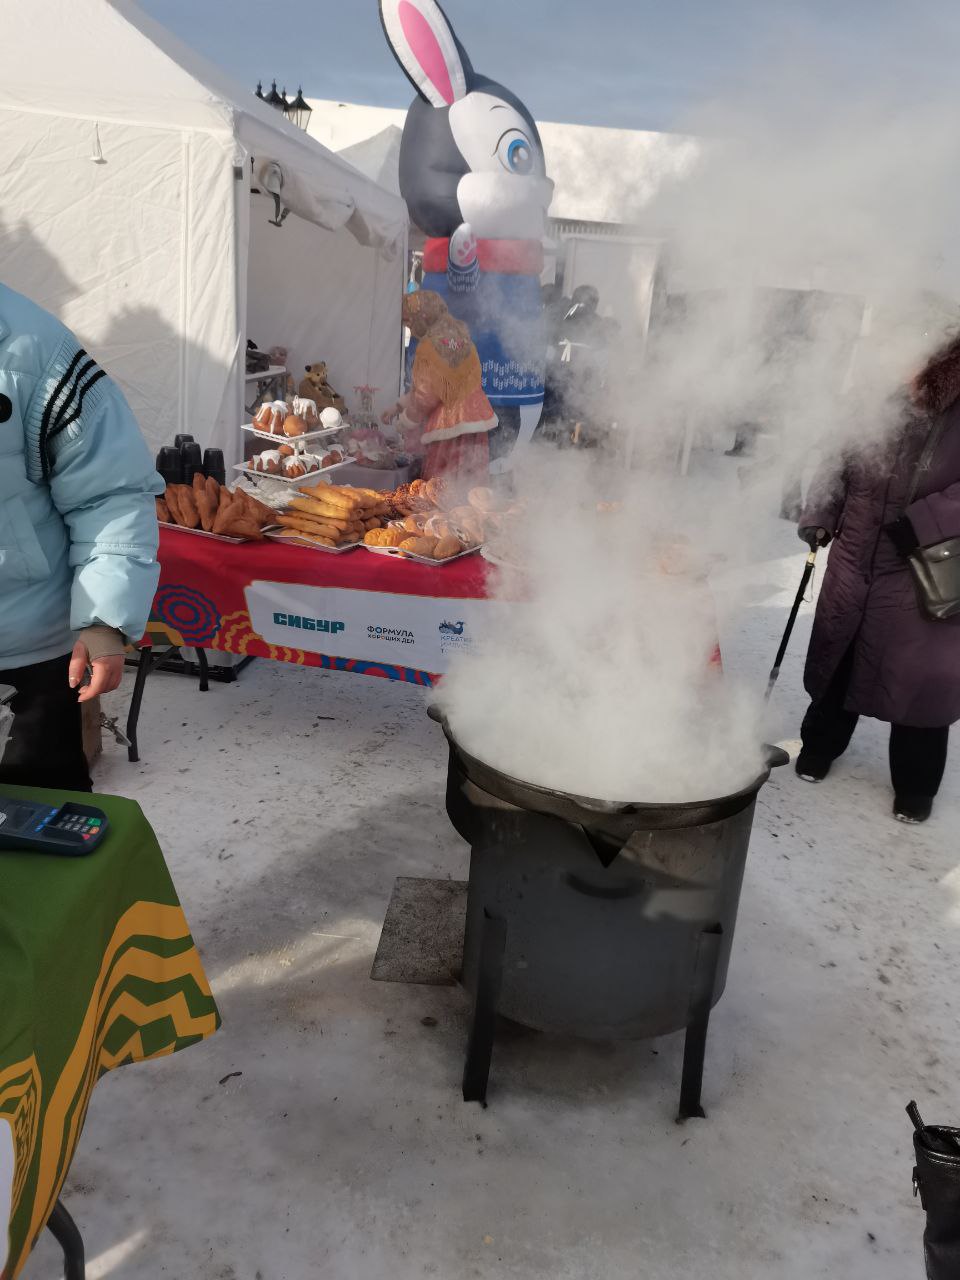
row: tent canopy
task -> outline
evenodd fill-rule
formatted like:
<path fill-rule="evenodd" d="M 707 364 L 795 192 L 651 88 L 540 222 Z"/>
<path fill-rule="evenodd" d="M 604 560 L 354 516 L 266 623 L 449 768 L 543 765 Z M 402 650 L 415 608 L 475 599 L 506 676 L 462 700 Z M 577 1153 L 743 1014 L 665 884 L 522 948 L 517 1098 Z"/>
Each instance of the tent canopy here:
<path fill-rule="evenodd" d="M 156 448 L 183 430 L 237 458 L 244 401 L 244 343 L 248 332 L 265 346 L 286 346 L 292 366 L 324 358 L 337 385 L 372 383 L 394 391 L 399 381 L 405 206 L 186 47 L 126 0 L 0 0 L 7 72 L 0 80 L 0 244 L 4 281 L 61 317 L 125 390 L 150 444 Z M 248 194 L 266 169 L 282 176 L 281 201 L 292 213 L 280 229 L 272 225 L 273 201 Z"/>
<path fill-rule="evenodd" d="M 0 82 L 0 109 L 45 115 L 79 117 L 95 121 L 205 132 L 234 138 L 248 154 L 278 163 L 321 206 L 346 203 L 381 240 L 398 242 L 405 226 L 405 208 L 399 200 L 320 145 L 161 26 L 129 0 L 0 0 L 6 67 Z M 323 180 L 317 180 L 317 167 L 322 164 Z"/>

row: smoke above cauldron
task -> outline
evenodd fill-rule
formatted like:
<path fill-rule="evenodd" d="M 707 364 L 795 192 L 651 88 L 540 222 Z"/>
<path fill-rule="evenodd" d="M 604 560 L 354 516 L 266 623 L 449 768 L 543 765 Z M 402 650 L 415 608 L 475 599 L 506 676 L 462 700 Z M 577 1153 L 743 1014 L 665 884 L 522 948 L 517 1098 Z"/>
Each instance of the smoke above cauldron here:
<path fill-rule="evenodd" d="M 700 139 L 700 156 L 692 169 L 669 180 L 652 203 L 632 192 L 629 173 L 610 177 L 624 220 L 664 240 L 648 343 L 617 354 L 608 401 L 598 413 L 632 435 L 633 472 L 533 448 L 515 474 L 519 513 L 501 545 L 524 573 L 502 572 L 497 594 L 511 605 L 475 652 L 462 657 L 444 683 L 440 701 L 453 729 L 467 750 L 508 773 L 542 785 L 608 800 L 681 801 L 725 794 L 747 785 L 762 770 L 762 693 L 766 672 L 757 670 L 747 690 L 710 668 L 718 610 L 731 608 L 737 573 L 712 576 L 712 593 L 696 576 L 720 552 L 730 570 L 769 558 L 765 542 L 785 488 L 854 448 L 874 454 L 879 464 L 904 411 L 906 384 L 960 321 L 960 146 L 958 90 L 887 82 L 879 87 L 800 43 L 789 63 L 770 62 L 757 82 L 694 112 L 683 128 Z M 687 430 L 720 454 L 745 422 L 764 429 L 771 461 L 740 486 L 733 462 L 683 479 L 676 474 L 677 444 Z"/>

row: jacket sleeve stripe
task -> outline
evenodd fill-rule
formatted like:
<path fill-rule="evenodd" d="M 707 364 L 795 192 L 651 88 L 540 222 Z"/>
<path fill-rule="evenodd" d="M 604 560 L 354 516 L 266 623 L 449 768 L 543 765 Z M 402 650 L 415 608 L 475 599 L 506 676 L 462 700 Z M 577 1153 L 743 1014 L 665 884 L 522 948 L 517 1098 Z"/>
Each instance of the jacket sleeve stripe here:
<path fill-rule="evenodd" d="M 89 390 L 101 380 L 107 376 L 104 370 L 97 368 L 79 391 L 79 397 L 73 412 L 64 418 L 60 417 L 48 434 L 47 439 L 48 447 L 57 436 L 79 418 L 82 411 L 84 400 Z M 64 406 L 64 410 L 68 407 L 69 401 Z"/>
<path fill-rule="evenodd" d="M 87 362 L 73 375 L 69 393 L 61 403 L 54 416 L 52 422 L 45 420 L 40 437 L 41 462 L 44 478 L 49 478 L 52 462 L 50 451 L 50 445 L 54 438 L 79 417 L 87 390 L 106 375 L 91 357 L 87 357 Z M 67 416 L 74 404 L 74 411 Z M 87 356 L 81 350 L 80 356 Z"/>
<path fill-rule="evenodd" d="M 88 355 L 82 348 L 77 350 L 67 368 L 44 407 L 39 439 L 40 458 L 45 478 L 47 472 L 44 460 L 46 451 L 45 446 L 46 437 L 54 410 L 64 390 L 81 362 Z"/>

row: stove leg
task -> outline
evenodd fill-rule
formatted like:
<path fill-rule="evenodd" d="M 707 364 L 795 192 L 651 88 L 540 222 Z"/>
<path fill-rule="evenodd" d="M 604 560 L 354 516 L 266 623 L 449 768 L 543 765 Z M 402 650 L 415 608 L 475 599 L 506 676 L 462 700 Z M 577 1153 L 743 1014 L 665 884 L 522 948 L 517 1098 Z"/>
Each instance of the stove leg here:
<path fill-rule="evenodd" d="M 469 1035 L 462 1087 L 464 1102 L 478 1101 L 486 1107 L 486 1094 L 495 1036 L 497 1009 L 501 989 L 506 939 L 506 922 L 493 916 L 485 909 L 483 922 L 477 987 L 472 1022 Z"/>
<path fill-rule="evenodd" d="M 701 1097 L 707 1036 L 723 933 L 721 925 L 703 931 L 698 942 L 686 1033 L 678 1123 L 691 1118 L 705 1118 Z"/>
<path fill-rule="evenodd" d="M 64 1256 L 64 1280 L 85 1280 L 85 1261 L 83 1240 L 77 1227 L 61 1200 L 57 1200 L 48 1222 L 48 1227 L 62 1249 Z"/>

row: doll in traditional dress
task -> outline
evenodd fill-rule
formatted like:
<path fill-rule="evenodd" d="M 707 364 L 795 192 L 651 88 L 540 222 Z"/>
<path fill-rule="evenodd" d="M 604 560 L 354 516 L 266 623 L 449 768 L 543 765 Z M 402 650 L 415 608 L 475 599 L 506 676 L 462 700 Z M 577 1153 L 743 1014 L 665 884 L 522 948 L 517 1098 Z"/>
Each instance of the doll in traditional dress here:
<path fill-rule="evenodd" d="M 401 429 L 414 426 L 422 430 L 421 443 L 424 450 L 423 478 L 440 478 L 458 489 L 481 483 L 489 472 L 489 434 L 497 425 L 497 417 L 483 389 L 480 359 L 467 327 L 451 315 L 443 299 L 435 292 L 424 290 L 403 297 L 403 319 L 417 343 L 411 378 L 411 390 L 383 418 L 385 424 L 397 421 Z"/>

